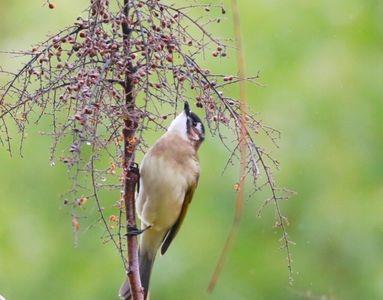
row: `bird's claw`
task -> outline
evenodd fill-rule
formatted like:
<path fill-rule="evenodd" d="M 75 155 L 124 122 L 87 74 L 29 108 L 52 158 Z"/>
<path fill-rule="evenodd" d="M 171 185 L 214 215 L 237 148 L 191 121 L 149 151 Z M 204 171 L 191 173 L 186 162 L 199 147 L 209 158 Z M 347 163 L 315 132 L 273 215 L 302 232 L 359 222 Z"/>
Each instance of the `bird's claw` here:
<path fill-rule="evenodd" d="M 127 234 L 125 235 L 130 236 L 136 236 L 142 233 L 144 231 L 142 230 L 141 230 L 136 227 L 132 226 L 128 226 Z"/>
<path fill-rule="evenodd" d="M 127 234 L 125 235 L 130 236 L 137 236 L 141 234 L 147 230 L 148 229 L 152 227 L 150 226 L 145 227 L 147 228 L 141 229 L 136 228 L 138 227 L 132 226 L 128 226 Z"/>
<path fill-rule="evenodd" d="M 130 164 L 129 171 L 130 171 L 138 175 L 139 175 L 139 167 L 138 163 L 134 162 Z"/>

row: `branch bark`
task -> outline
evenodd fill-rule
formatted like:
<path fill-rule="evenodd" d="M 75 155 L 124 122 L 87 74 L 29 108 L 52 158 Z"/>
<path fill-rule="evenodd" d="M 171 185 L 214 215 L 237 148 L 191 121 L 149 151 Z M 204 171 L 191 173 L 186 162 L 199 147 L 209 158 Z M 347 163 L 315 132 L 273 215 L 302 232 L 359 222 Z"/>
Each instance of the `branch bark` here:
<path fill-rule="evenodd" d="M 135 112 L 135 102 L 134 85 L 130 76 L 134 71 L 133 65 L 129 62 L 128 70 L 125 75 L 124 86 L 126 111 L 126 115 L 124 119 L 124 127 L 122 132 L 124 140 L 123 175 L 124 192 L 123 197 L 125 206 L 127 226 L 127 231 L 137 228 L 135 209 L 135 189 L 139 179 L 139 175 L 134 165 L 136 142 L 135 134 L 138 124 Z M 141 284 L 139 268 L 138 253 L 138 244 L 136 235 L 127 234 L 128 269 L 128 276 L 133 300 L 144 300 L 144 292 Z M 122 26 L 125 55 L 129 55 L 129 42 L 131 30 L 127 22 L 129 15 L 129 0 L 124 0 L 124 13 L 126 20 Z"/>
<path fill-rule="evenodd" d="M 130 151 L 131 146 L 129 142 L 130 135 L 130 131 L 124 128 L 123 133 L 125 141 L 124 166 L 124 195 L 123 195 L 125 206 L 127 225 L 127 230 L 128 232 L 136 228 L 135 203 L 135 190 L 139 176 L 132 164 L 133 157 Z M 136 235 L 127 234 L 128 269 L 128 276 L 133 300 L 144 300 L 144 292 L 141 283 L 139 270 L 138 253 L 138 244 Z"/>

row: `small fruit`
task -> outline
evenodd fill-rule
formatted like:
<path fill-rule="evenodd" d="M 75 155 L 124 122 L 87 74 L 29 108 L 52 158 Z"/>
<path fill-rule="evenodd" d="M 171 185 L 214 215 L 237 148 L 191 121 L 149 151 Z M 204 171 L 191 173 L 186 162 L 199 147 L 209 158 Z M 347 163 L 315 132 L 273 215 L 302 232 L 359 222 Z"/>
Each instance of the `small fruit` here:
<path fill-rule="evenodd" d="M 172 55 L 168 54 L 166 57 L 166 60 L 169 62 L 173 62 L 173 58 Z"/>

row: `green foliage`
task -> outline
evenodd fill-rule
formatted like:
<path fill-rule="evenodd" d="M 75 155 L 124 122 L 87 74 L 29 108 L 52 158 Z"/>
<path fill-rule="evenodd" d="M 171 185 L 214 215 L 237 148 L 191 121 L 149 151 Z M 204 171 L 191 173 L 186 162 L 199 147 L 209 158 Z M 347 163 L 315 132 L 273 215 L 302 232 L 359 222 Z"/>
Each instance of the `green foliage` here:
<path fill-rule="evenodd" d="M 283 132 L 280 149 L 274 152 L 283 165 L 278 177 L 281 184 L 295 190 L 298 194 L 282 205 L 290 220 L 289 234 L 297 244 L 293 247 L 295 284 L 289 288 L 284 252 L 279 250 L 279 232 L 273 229 L 273 207 L 267 208 L 261 219 L 255 217 L 262 200 L 260 194 L 248 201 L 239 236 L 215 292 L 210 297 L 204 292 L 231 223 L 234 205 L 234 191 L 232 187 L 238 170 L 234 169 L 222 176 L 221 171 L 228 154 L 209 136 L 201 151 L 202 177 L 191 210 L 177 240 L 166 255 L 157 260 L 153 277 L 152 299 L 277 299 L 383 299 L 383 293 L 383 228 L 382 217 L 383 135 L 381 119 L 383 115 L 382 87 L 383 69 L 382 45 L 383 29 L 382 25 L 383 7 L 379 1 L 354 0 L 322 1 L 242 0 L 240 4 L 248 74 L 255 74 L 260 71 L 265 87 L 248 85 L 250 106 L 261 114 L 263 119 Z M 100 237 L 103 233 L 102 226 L 81 229 L 76 247 L 72 233 L 70 211 L 61 204 L 59 196 L 70 188 L 64 167 L 49 167 L 49 138 L 39 136 L 38 131 L 45 128 L 30 126 L 25 145 L 24 158 L 14 157 L 10 159 L 4 148 L 0 148 L 0 293 L 8 299 L 116 299 L 117 289 L 124 276 L 118 254 L 111 244 L 103 245 Z M 23 49 L 72 21 L 86 5 L 88 1 L 57 1 L 54 11 L 40 5 L 43 1 L 7 1 L 0 2 L 0 50 Z M 235 72 L 235 56 L 229 53 L 231 59 L 214 66 L 221 72 Z M 219 28 L 218 34 L 224 36 L 232 32 L 229 8 L 227 19 Z M 0 65 L 17 69 L 16 61 L 0 54 Z M 120 195 L 111 193 L 106 196 L 112 204 Z"/>

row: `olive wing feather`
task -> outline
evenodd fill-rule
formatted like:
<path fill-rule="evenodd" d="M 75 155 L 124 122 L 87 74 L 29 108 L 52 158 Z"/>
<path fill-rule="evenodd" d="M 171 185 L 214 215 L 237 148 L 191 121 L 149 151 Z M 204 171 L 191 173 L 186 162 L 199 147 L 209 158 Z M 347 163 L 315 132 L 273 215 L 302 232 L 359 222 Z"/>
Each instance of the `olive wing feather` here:
<path fill-rule="evenodd" d="M 177 220 L 165 236 L 163 243 L 161 247 L 161 252 L 162 256 L 167 250 L 173 240 L 178 232 L 181 225 L 186 215 L 188 208 L 188 207 L 192 200 L 194 192 L 197 186 L 198 180 L 198 178 L 195 183 L 189 187 L 185 195 L 183 203 L 180 214 Z"/>

